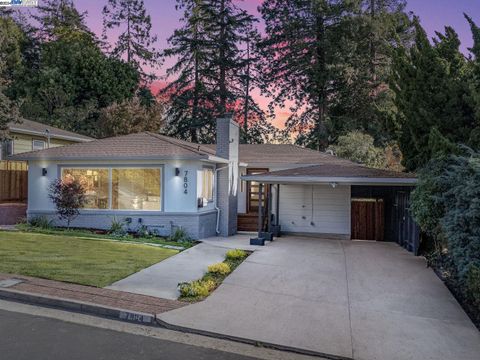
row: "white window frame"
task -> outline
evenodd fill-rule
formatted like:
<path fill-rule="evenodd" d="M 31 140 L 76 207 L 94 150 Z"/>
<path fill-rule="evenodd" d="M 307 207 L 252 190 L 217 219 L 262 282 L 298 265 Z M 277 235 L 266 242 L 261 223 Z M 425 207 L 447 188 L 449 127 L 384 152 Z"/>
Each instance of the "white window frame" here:
<path fill-rule="evenodd" d="M 197 198 L 201 198 L 203 199 L 202 195 L 204 183 L 203 174 L 204 171 L 210 171 L 212 174 L 212 181 L 211 198 L 206 200 L 208 204 L 213 203 L 215 195 L 215 188 L 216 190 L 215 181 L 215 170 L 213 167 L 207 166 L 202 167 L 204 168 L 199 169 L 199 171 L 202 177 L 201 179 L 201 186 L 199 189 L 199 193 L 197 194 Z M 197 175 L 197 182 L 199 182 L 200 180 Z"/>
<path fill-rule="evenodd" d="M 58 166 L 58 178 L 63 180 L 63 171 L 66 169 L 81 169 L 85 170 L 98 169 L 104 169 L 108 170 L 108 208 L 104 209 L 86 208 L 80 210 L 84 211 L 93 212 L 118 213 L 147 213 L 152 212 L 156 213 L 160 212 L 164 212 L 164 166 L 162 165 L 94 165 L 90 166 L 86 165 L 74 165 L 62 164 Z M 160 210 L 146 210 L 140 209 L 136 210 L 128 209 L 112 209 L 112 202 L 113 195 L 112 190 L 113 184 L 112 171 L 114 169 L 158 169 L 160 172 Z"/>
<path fill-rule="evenodd" d="M 32 139 L 32 151 L 37 151 L 42 150 L 46 148 L 46 141 L 37 139 Z M 35 143 L 43 143 L 42 148 L 37 148 L 36 150 L 35 146 Z"/>

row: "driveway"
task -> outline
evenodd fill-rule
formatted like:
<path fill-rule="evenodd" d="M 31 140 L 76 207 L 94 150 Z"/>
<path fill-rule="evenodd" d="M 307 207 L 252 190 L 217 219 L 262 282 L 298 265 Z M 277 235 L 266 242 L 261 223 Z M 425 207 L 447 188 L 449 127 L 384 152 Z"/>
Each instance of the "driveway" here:
<path fill-rule="evenodd" d="M 427 360 L 445 359 L 479 360 L 480 350 L 480 334 L 444 285 L 422 259 L 414 256 L 392 243 L 357 242 L 294 237 L 280 239 L 256 252 L 237 268 L 211 296 L 202 302 L 159 315 L 159 319 L 173 325 L 313 351 L 339 357 L 366 360 L 403 360 L 410 359 Z"/>

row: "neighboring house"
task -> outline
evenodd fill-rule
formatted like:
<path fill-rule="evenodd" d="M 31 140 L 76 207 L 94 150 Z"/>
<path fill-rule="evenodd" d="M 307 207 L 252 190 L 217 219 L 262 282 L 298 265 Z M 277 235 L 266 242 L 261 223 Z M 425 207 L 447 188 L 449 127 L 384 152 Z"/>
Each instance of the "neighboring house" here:
<path fill-rule="evenodd" d="M 51 147 L 55 147 L 67 145 L 74 143 L 90 141 L 94 139 L 81 135 L 29 120 L 25 119 L 18 123 L 8 123 L 9 130 L 8 134 L 9 138 L 0 143 L 0 160 L 5 160 L 9 156 L 26 152 L 46 149 Z"/>
<path fill-rule="evenodd" d="M 108 229 L 114 219 L 126 221 L 131 230 L 145 225 L 163 235 L 170 235 L 175 228 L 182 227 L 195 239 L 217 235 L 229 236 L 240 230 L 269 230 L 278 224 L 284 232 L 344 238 L 397 241 L 410 250 L 416 252 L 418 245 L 418 230 L 408 213 L 409 194 L 417 179 L 409 174 L 373 169 L 330 155 L 292 145 L 239 145 L 239 128 L 231 119 L 218 119 L 217 124 L 217 145 L 199 145 L 148 132 L 123 136 L 17 155 L 13 159 L 29 161 L 29 190 L 28 217 L 45 216 L 60 224 L 46 191 L 51 181 L 59 177 L 79 180 L 87 191 L 88 203 L 72 226 Z"/>

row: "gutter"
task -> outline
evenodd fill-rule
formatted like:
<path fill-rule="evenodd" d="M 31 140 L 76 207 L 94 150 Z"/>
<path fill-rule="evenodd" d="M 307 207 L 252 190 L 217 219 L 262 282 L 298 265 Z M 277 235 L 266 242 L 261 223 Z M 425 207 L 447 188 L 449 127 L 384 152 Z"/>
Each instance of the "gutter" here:
<path fill-rule="evenodd" d="M 74 136 L 62 135 L 61 135 L 50 132 L 50 137 L 55 139 L 68 140 L 76 141 L 81 142 L 89 142 L 97 139 L 90 138 L 92 139 L 80 138 Z M 10 127 L 9 130 L 11 132 L 15 132 L 30 135 L 37 135 L 35 136 L 45 137 L 45 132 L 41 132 L 23 129 L 16 128 L 14 127 Z"/>

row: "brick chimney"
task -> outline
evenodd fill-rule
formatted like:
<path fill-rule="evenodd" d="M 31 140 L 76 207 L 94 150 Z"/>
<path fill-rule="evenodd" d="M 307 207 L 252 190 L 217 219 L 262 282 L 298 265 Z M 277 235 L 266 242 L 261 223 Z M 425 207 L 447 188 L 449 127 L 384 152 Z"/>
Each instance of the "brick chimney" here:
<path fill-rule="evenodd" d="M 217 172 L 217 205 L 220 210 L 219 225 L 219 235 L 224 236 L 230 236 L 235 234 L 237 230 L 237 210 L 238 206 L 237 195 L 238 177 L 239 172 L 238 168 L 239 158 L 239 125 L 233 121 L 232 115 L 229 115 L 224 118 L 217 119 L 217 134 L 216 155 L 229 161 L 228 165 L 226 164 L 218 164 L 217 168 L 224 168 Z"/>

